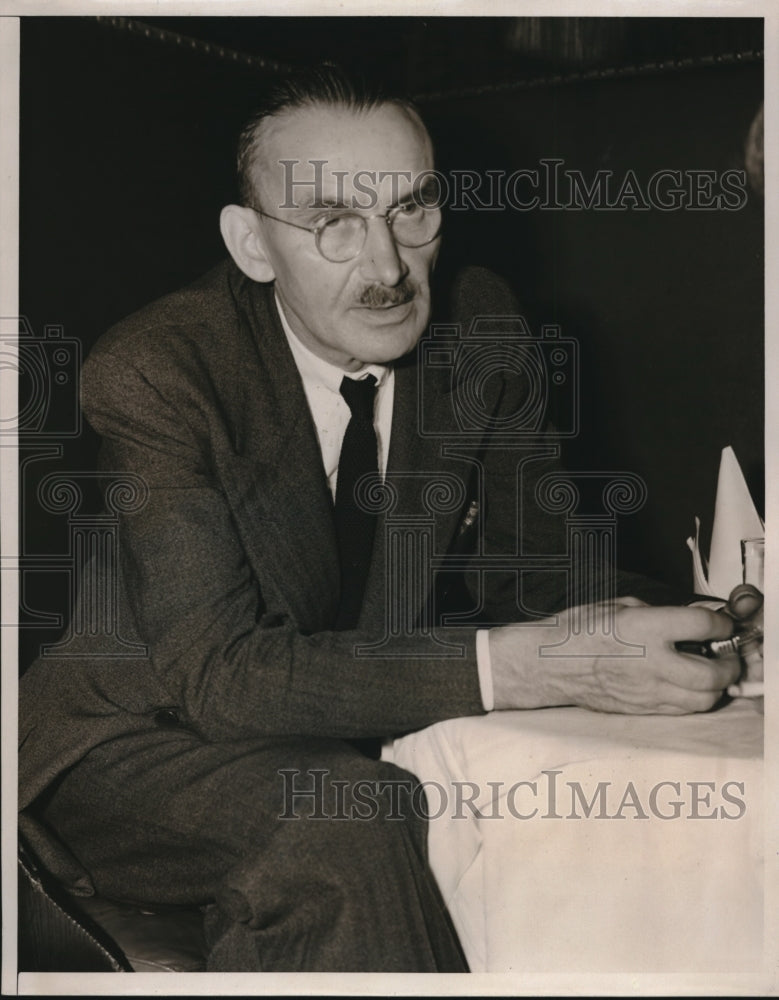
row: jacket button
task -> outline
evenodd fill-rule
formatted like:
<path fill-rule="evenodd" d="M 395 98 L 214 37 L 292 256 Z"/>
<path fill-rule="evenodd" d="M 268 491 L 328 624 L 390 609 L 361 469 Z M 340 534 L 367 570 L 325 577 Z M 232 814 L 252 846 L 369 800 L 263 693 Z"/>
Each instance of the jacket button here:
<path fill-rule="evenodd" d="M 173 728 L 179 725 L 180 722 L 178 712 L 172 708 L 162 708 L 156 711 L 154 718 L 155 724 L 161 728 Z"/>

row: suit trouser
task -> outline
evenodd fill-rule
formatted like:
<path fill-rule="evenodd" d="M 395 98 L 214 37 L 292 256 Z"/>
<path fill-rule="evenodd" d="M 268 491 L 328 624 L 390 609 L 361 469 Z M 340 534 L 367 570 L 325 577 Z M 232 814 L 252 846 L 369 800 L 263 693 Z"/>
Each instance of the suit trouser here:
<path fill-rule="evenodd" d="M 209 971 L 468 971 L 459 943 L 426 860 L 426 823 L 420 785 L 411 775 L 390 764 L 369 759 L 341 741 L 292 738 L 209 744 L 182 728 L 134 733 L 98 746 L 46 794 L 42 814 L 91 875 L 97 892 L 112 898 L 149 904 L 208 904 L 205 921 Z"/>

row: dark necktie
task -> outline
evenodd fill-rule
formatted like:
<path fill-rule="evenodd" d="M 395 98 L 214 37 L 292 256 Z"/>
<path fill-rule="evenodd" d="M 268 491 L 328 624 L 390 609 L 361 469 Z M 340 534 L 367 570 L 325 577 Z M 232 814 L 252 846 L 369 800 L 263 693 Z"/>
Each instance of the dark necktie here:
<path fill-rule="evenodd" d="M 343 439 L 339 460 L 335 504 L 335 524 L 341 571 L 341 599 L 335 628 L 346 629 L 355 627 L 358 621 L 373 548 L 376 515 L 361 508 L 355 496 L 355 488 L 361 477 L 371 473 L 378 476 L 377 441 L 373 420 L 376 380 L 373 375 L 360 380 L 343 377 L 340 390 L 352 414 Z"/>

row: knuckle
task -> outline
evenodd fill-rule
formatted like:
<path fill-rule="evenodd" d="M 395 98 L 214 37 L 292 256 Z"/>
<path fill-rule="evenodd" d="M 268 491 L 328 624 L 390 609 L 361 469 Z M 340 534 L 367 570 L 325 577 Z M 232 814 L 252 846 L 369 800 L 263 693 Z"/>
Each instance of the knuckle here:
<path fill-rule="evenodd" d="M 714 706 L 721 696 L 722 691 L 718 690 L 712 692 L 708 692 L 702 695 L 698 700 L 698 705 L 695 711 L 708 711 Z"/>
<path fill-rule="evenodd" d="M 741 660 L 737 657 L 730 657 L 717 663 L 714 676 L 714 680 L 721 690 L 738 679 L 742 669 Z"/>
<path fill-rule="evenodd" d="M 717 629 L 725 638 L 732 634 L 734 625 L 733 620 L 727 615 L 722 612 L 710 610 L 708 613 L 711 618 L 711 624 L 712 630 Z"/>

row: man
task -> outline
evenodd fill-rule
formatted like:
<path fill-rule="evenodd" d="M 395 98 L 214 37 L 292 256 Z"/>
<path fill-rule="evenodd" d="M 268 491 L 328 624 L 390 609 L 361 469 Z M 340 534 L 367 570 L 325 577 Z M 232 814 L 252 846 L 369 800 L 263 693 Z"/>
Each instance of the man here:
<path fill-rule="evenodd" d="M 281 84 L 243 135 L 239 159 L 244 203 L 223 209 L 220 228 L 232 259 L 194 285 L 135 314 L 101 340 L 84 368 L 83 409 L 103 440 L 101 463 L 107 475 L 134 476 L 143 501 L 121 519 L 118 616 L 122 637 L 141 650 L 131 657 L 107 656 L 87 630 L 68 658 L 42 657 L 23 678 L 20 758 L 22 823 L 47 863 L 78 890 L 146 903 L 206 903 L 210 970 L 365 971 L 458 971 L 467 967 L 425 859 L 425 826 L 416 810 L 397 807 L 392 788 L 413 786 L 411 776 L 362 752 L 365 744 L 453 717 L 491 710 L 573 704 L 606 711 L 683 713 L 710 709 L 739 671 L 734 661 L 709 662 L 675 652 L 673 640 L 728 636 L 729 618 L 701 608 L 650 607 L 632 595 L 586 611 L 615 623 L 621 641 L 646 647 L 646 657 L 615 657 L 609 628 L 576 633 L 576 657 L 543 657 L 538 650 L 570 637 L 578 609 L 564 610 L 559 574 L 544 572 L 490 574 L 476 584 L 481 617 L 501 624 L 533 618 L 533 627 L 443 628 L 448 656 L 431 647 L 430 602 L 438 618 L 457 588 L 447 573 L 432 597 L 412 573 L 401 580 L 390 540 L 393 516 L 430 510 L 427 486 L 444 481 L 455 499 L 435 509 L 435 552 L 461 551 L 470 531 L 484 552 L 514 553 L 520 530 L 524 547 L 551 554 L 562 544 L 559 521 L 536 509 L 537 484 L 556 467 L 554 447 L 532 448 L 510 467 L 491 431 L 522 404 L 525 383 L 508 371 L 480 388 L 489 417 L 471 454 L 453 454 L 420 429 L 420 419 L 455 428 L 451 383 L 420 365 L 415 349 L 431 318 L 433 273 L 440 242 L 440 212 L 428 194 L 434 155 L 429 137 L 414 107 L 363 92 L 335 70 L 316 70 Z M 438 307 L 464 329 L 474 316 L 509 316 L 517 310 L 502 284 L 483 272 L 467 272 Z M 354 815 L 366 781 L 377 789 L 367 821 L 323 819 L 323 803 L 339 802 L 339 815 Z M 382 510 L 363 490 L 377 474 L 389 499 Z M 94 562 L 85 570 L 85 593 L 100 593 L 102 568 Z M 285 794 L 291 775 L 296 791 L 292 819 Z M 522 520 L 517 524 L 516 482 L 520 467 Z"/>

